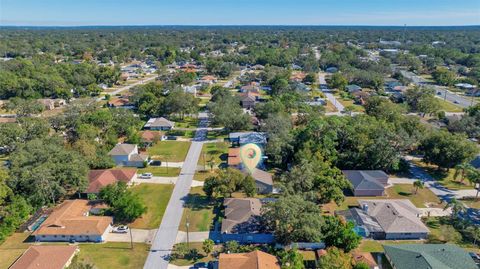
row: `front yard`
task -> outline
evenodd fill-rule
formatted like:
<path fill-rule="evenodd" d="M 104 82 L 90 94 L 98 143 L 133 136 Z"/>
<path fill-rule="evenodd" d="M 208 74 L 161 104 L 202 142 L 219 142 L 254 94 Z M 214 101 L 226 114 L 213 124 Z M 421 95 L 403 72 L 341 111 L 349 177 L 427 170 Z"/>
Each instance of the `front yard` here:
<path fill-rule="evenodd" d="M 189 244 L 190 249 L 194 249 L 196 250 L 198 254 L 195 258 L 190 255 L 186 255 L 186 257 L 180 258 L 175 259 L 171 260 L 171 263 L 178 266 L 186 266 L 201 262 L 208 262 L 216 259 L 210 254 L 211 255 L 206 255 L 202 248 L 202 242 L 195 242 Z M 173 253 L 175 253 L 176 249 L 177 249 L 179 244 L 178 244 L 174 246 Z M 216 246 L 214 249 L 222 248 L 220 246 Z"/>
<path fill-rule="evenodd" d="M 223 163 L 227 161 L 228 155 L 228 149 L 229 143 L 225 142 L 217 142 L 213 143 L 207 143 L 203 144 L 202 151 L 197 165 L 206 166 L 204 170 L 209 170 L 213 168 L 217 168 L 219 166 Z"/>
<path fill-rule="evenodd" d="M 460 107 L 450 102 L 446 101 L 442 100 L 444 99 L 439 99 L 440 109 L 441 110 L 447 112 L 463 112 L 463 109 Z"/>
<path fill-rule="evenodd" d="M 430 207 L 444 208 L 445 205 L 439 199 L 433 192 L 426 188 L 422 189 L 418 189 L 417 193 L 415 193 L 415 188 L 410 184 L 396 184 L 391 187 L 386 189 L 386 192 L 389 198 L 396 199 L 409 199 L 415 206 L 419 208 Z"/>
<path fill-rule="evenodd" d="M 148 255 L 150 248 L 149 244 L 138 243 L 134 243 L 134 248 L 130 249 L 130 243 L 110 242 L 112 243 L 96 244 L 80 244 L 80 248 L 79 257 L 88 262 L 93 263 L 96 267 L 94 268 L 103 269 L 117 268 L 119 269 L 142 268 Z"/>
<path fill-rule="evenodd" d="M 427 164 L 419 160 L 413 160 L 412 162 L 419 167 L 425 170 L 430 176 L 436 180 L 443 186 L 447 188 L 452 190 L 469 189 L 473 189 L 473 186 L 469 185 L 466 179 L 462 183 L 460 179 L 456 180 L 454 179 L 455 169 L 451 169 L 448 171 L 438 169 L 437 166 Z"/>
<path fill-rule="evenodd" d="M 191 143 L 182 141 L 160 141 L 148 148 L 147 151 L 151 158 L 163 161 L 178 162 L 183 162 L 185 159 Z"/>
<path fill-rule="evenodd" d="M 82 243 L 78 245 L 80 249 L 79 256 L 81 259 L 86 261 L 95 265 L 95 268 L 101 269 L 120 268 L 118 269 L 142 268 L 148 254 L 150 246 L 146 244 L 138 243 L 134 243 L 134 248 L 130 250 L 130 243 Z M 23 242 L 29 237 L 30 233 L 13 233 L 0 247 L 0 268 L 8 268 L 31 244 Z M 53 244 L 67 244 L 65 243 L 50 243 Z"/>
<path fill-rule="evenodd" d="M 221 200 L 211 200 L 206 196 L 201 187 L 195 187 L 191 189 L 191 190 L 186 203 L 186 207 L 184 211 L 180 225 L 179 230 L 186 231 L 186 224 L 188 219 L 189 225 L 189 231 L 192 232 L 211 231 L 214 227 L 214 222 L 219 221 L 219 218 L 221 218 Z"/>
<path fill-rule="evenodd" d="M 166 168 L 168 167 L 153 166 L 149 166 L 145 168 L 138 169 L 137 173 L 139 174 L 146 173 L 151 173 L 155 176 L 164 177 L 175 177 L 179 176 L 181 168 L 171 167 Z"/>
<path fill-rule="evenodd" d="M 142 199 L 147 207 L 147 211 L 144 215 L 133 222 L 130 226 L 131 228 L 146 229 L 154 229 L 158 228 L 161 222 L 168 203 L 171 195 L 173 191 L 174 185 L 172 184 L 148 184 L 142 183 L 142 184 L 132 187 L 131 190 Z"/>

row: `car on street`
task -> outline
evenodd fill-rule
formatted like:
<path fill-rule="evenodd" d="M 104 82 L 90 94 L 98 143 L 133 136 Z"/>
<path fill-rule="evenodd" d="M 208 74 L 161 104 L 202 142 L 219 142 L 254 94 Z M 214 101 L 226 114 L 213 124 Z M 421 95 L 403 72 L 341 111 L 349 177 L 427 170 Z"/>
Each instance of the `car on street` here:
<path fill-rule="evenodd" d="M 161 166 L 161 161 L 159 160 L 152 160 L 149 165 L 154 166 Z"/>
<path fill-rule="evenodd" d="M 130 230 L 129 229 L 127 226 L 123 225 L 121 226 L 113 227 L 112 232 L 113 233 L 126 233 Z"/>
<path fill-rule="evenodd" d="M 139 177 L 139 178 L 146 179 L 151 179 L 153 175 L 152 173 L 142 173 Z"/>

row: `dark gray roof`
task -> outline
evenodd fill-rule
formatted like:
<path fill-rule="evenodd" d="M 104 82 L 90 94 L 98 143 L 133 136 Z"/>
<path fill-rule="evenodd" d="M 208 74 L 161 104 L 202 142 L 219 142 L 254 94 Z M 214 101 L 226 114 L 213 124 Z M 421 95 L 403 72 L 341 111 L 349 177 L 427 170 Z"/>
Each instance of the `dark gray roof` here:
<path fill-rule="evenodd" d="M 470 164 L 477 169 L 480 169 L 480 155 L 477 155 L 474 160 L 472 160 Z"/>
<path fill-rule="evenodd" d="M 345 176 L 352 184 L 355 190 L 384 190 L 384 185 L 379 181 L 382 179 L 388 178 L 388 175 L 384 172 L 380 170 L 341 170 Z"/>
<path fill-rule="evenodd" d="M 383 245 L 385 253 L 392 263 L 392 267 L 399 269 L 478 269 L 476 264 L 466 251 L 455 245 L 449 244 L 400 244 L 398 245 Z"/>

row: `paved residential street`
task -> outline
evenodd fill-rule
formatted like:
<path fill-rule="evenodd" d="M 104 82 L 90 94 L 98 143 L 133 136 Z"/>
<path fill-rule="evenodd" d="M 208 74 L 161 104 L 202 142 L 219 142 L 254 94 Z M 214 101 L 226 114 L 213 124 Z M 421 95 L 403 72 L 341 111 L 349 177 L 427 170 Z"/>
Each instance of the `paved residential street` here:
<path fill-rule="evenodd" d="M 150 252 L 144 265 L 144 269 L 168 269 L 169 257 L 174 244 L 175 244 L 179 226 L 183 213 L 185 200 L 190 190 L 200 154 L 203 146 L 203 142 L 206 138 L 207 132 L 206 128 L 208 125 L 208 114 L 204 113 L 199 113 L 200 123 L 187 155 L 169 202 L 159 228 L 153 240 Z"/>
<path fill-rule="evenodd" d="M 118 89 L 108 93 L 111 96 L 113 96 L 129 89 L 135 86 L 143 84 L 156 79 L 157 78 L 156 74 L 155 76 L 146 78 L 132 84 L 119 88 Z M 103 97 L 98 97 L 96 100 L 97 102 L 103 100 Z"/>
<path fill-rule="evenodd" d="M 451 190 L 444 187 L 440 184 L 426 172 L 421 168 L 412 163 L 411 160 L 415 158 L 411 156 L 407 156 L 404 158 L 410 161 L 410 169 L 412 176 L 411 178 L 389 178 L 389 184 L 412 184 L 417 180 L 423 180 L 425 187 L 432 191 L 436 195 L 443 201 L 448 201 L 454 198 L 459 199 L 464 197 L 475 196 L 477 192 L 475 189 L 457 190 Z"/>
<path fill-rule="evenodd" d="M 338 101 L 334 95 L 328 92 L 324 91 L 324 93 L 326 97 L 336 108 L 340 113 L 344 111 L 345 107 Z"/>
<path fill-rule="evenodd" d="M 464 97 L 447 90 L 446 87 L 441 86 L 437 85 L 433 85 L 428 81 L 421 77 L 411 72 L 406 71 L 401 69 L 401 74 L 408 79 L 414 84 L 419 86 L 426 85 L 431 85 L 435 89 L 435 93 L 437 97 L 441 98 L 463 108 L 468 107 L 472 105 L 472 99 Z M 474 105 L 477 102 L 473 102 Z"/>

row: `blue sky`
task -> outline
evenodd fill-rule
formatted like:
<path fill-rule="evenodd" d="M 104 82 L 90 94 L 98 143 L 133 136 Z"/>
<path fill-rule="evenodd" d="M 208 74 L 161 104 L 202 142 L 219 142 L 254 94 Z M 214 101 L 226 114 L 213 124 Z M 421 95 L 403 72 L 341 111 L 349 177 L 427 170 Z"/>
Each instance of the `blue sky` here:
<path fill-rule="evenodd" d="M 56 25 L 66 26 L 91 25 L 404 25 L 480 25 L 480 0 L 319 0 L 136 0 L 0 0 L 0 25 L 33 25 L 37 26 Z"/>

